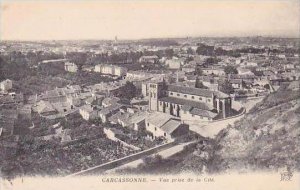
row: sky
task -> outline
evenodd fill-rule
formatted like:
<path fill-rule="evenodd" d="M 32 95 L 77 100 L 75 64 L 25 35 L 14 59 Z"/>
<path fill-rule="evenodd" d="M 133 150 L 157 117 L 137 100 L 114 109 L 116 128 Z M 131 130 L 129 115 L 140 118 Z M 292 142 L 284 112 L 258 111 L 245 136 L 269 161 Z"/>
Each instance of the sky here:
<path fill-rule="evenodd" d="M 116 36 L 120 39 L 130 39 L 176 37 L 194 37 L 209 36 L 213 37 L 242 36 L 265 36 L 288 37 L 299 37 L 300 33 L 300 0 L 242 0 L 238 1 L 218 0 L 205 1 L 195 0 L 184 1 L 180 0 L 149 0 L 137 1 L 133 0 L 113 1 L 107 1 L 101 0 L 95 1 L 89 0 L 84 2 L 80 0 L 63 0 L 59 1 L 55 0 L 30 1 L 12 0 L 0 0 L 0 40 L 67 40 L 100 39 L 112 39 Z"/>

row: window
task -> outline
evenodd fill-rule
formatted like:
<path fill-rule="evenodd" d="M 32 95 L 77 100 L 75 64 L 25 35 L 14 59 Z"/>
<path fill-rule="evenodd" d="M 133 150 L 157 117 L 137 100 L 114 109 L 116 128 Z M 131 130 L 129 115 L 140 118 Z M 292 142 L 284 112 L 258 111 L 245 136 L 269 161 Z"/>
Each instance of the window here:
<path fill-rule="evenodd" d="M 146 124 L 149 126 L 149 123 Z"/>
<path fill-rule="evenodd" d="M 185 98 L 187 98 L 187 95 L 184 95 Z"/>
<path fill-rule="evenodd" d="M 155 126 L 155 131 L 157 131 L 157 128 Z"/>
<path fill-rule="evenodd" d="M 164 133 L 165 138 L 166 137 L 166 133 Z"/>
<path fill-rule="evenodd" d="M 194 96 L 192 96 L 192 99 L 194 99 Z"/>
<path fill-rule="evenodd" d="M 210 102 L 212 100 L 208 99 L 207 98 L 207 102 Z"/>
<path fill-rule="evenodd" d="M 156 98 L 156 93 L 153 93 L 153 97 Z"/>
<path fill-rule="evenodd" d="M 202 97 L 199 97 L 199 100 L 202 100 Z"/>
<path fill-rule="evenodd" d="M 180 96 L 180 94 L 177 94 L 177 96 Z"/>
<path fill-rule="evenodd" d="M 193 117 L 194 117 L 193 113 L 192 116 Z"/>
<path fill-rule="evenodd" d="M 173 93 L 171 92 L 168 94 L 173 95 Z"/>

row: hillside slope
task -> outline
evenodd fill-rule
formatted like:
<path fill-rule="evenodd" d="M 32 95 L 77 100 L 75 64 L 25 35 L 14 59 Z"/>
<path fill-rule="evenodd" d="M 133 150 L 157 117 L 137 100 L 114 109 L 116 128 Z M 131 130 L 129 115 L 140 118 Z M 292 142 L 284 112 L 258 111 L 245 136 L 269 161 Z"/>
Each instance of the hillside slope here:
<path fill-rule="evenodd" d="M 299 82 L 296 82 L 291 85 L 284 85 L 276 92 L 266 97 L 262 102 L 258 104 L 241 120 L 235 123 L 234 126 L 230 126 L 220 132 L 213 143 L 205 146 L 199 144 L 193 153 L 187 156 L 185 160 L 181 163 L 181 170 L 192 170 L 196 172 L 203 172 L 204 170 L 211 173 L 231 171 L 270 170 L 275 171 L 282 168 L 288 168 L 299 171 L 300 167 L 300 99 Z"/>

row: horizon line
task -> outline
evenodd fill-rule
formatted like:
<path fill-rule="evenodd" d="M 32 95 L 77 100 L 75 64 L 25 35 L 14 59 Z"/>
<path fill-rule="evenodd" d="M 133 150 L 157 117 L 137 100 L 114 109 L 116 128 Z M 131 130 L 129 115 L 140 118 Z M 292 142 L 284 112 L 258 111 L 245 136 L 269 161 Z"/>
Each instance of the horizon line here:
<path fill-rule="evenodd" d="M 220 36 L 207 35 L 203 36 L 182 36 L 156 37 L 136 38 L 119 38 L 118 36 L 118 41 L 139 41 L 146 40 L 165 39 L 184 39 L 203 38 L 253 38 L 257 37 L 268 38 L 281 38 L 296 39 L 300 39 L 300 35 L 296 36 L 290 35 L 245 35 L 241 36 L 235 35 L 228 35 Z M 0 39 L 0 42 L 11 41 L 31 42 L 44 41 L 113 41 L 116 39 L 112 38 L 104 38 L 100 39 L 94 38 L 82 38 L 78 39 Z"/>

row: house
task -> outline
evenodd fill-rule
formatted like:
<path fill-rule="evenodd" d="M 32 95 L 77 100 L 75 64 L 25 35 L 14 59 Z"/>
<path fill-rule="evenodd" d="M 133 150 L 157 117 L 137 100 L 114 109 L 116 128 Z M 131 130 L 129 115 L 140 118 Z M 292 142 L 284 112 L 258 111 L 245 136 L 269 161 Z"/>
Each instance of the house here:
<path fill-rule="evenodd" d="M 51 103 L 47 101 L 42 100 L 40 101 L 39 101 L 35 107 L 35 111 L 39 113 L 39 114 L 43 116 L 47 116 L 57 114 L 57 110 L 53 107 Z"/>
<path fill-rule="evenodd" d="M 229 81 L 234 89 L 243 89 L 245 85 L 245 84 L 243 80 L 244 79 L 230 79 Z"/>
<path fill-rule="evenodd" d="M 184 66 L 184 59 L 174 58 L 166 60 L 165 65 L 169 67 L 171 69 L 180 69 L 183 64 Z"/>
<path fill-rule="evenodd" d="M 25 104 L 27 105 L 18 106 L 17 111 L 19 112 L 17 113 L 23 116 L 31 117 L 32 110 L 31 107 L 33 107 L 29 104 Z"/>
<path fill-rule="evenodd" d="M 94 67 L 92 66 L 85 65 L 83 66 L 82 67 L 82 71 L 90 72 L 94 71 Z"/>
<path fill-rule="evenodd" d="M 203 68 L 201 69 L 203 73 L 203 75 L 211 75 L 224 76 L 225 74 L 225 72 L 223 68 L 217 67 L 212 67 L 210 68 Z"/>
<path fill-rule="evenodd" d="M 86 105 L 82 106 L 79 110 L 80 115 L 84 118 L 82 119 L 88 120 L 92 120 L 98 118 L 98 111 L 95 109 L 90 105 Z"/>
<path fill-rule="evenodd" d="M 65 71 L 70 72 L 77 72 L 78 71 L 78 67 L 75 63 L 69 62 L 65 62 L 65 66 L 63 67 L 65 67 Z"/>
<path fill-rule="evenodd" d="M 104 98 L 102 102 L 102 106 L 104 107 L 108 107 L 117 103 L 120 101 L 120 98 L 116 97 L 106 97 L 108 98 Z"/>
<path fill-rule="evenodd" d="M 288 89 L 295 91 L 299 90 L 300 88 L 300 81 L 294 81 L 290 83 L 288 87 Z"/>
<path fill-rule="evenodd" d="M 159 59 L 159 57 L 155 55 L 151 56 L 143 56 L 139 58 L 139 62 L 142 63 L 157 63 Z"/>
<path fill-rule="evenodd" d="M 124 67 L 117 66 L 115 65 L 99 64 L 97 66 L 96 64 L 94 71 L 97 72 L 98 72 L 102 74 L 108 75 L 112 75 L 122 77 L 120 76 L 125 76 L 127 72 L 127 69 Z"/>
<path fill-rule="evenodd" d="M 106 134 L 107 138 L 114 141 L 118 141 L 119 139 L 115 136 L 123 136 L 124 134 L 121 130 L 114 128 L 105 128 L 107 127 L 103 128 L 103 132 Z"/>
<path fill-rule="evenodd" d="M 108 117 L 109 117 L 114 114 L 118 112 L 123 106 L 119 104 L 115 104 L 111 105 L 107 107 L 104 108 L 98 112 L 98 115 L 101 119 L 103 123 L 107 122 L 108 121 Z"/>
<path fill-rule="evenodd" d="M 113 124 L 121 124 L 123 126 L 127 126 L 127 123 L 125 123 L 125 124 L 120 121 L 127 122 L 129 117 L 131 114 L 127 112 L 123 111 L 125 110 L 121 110 L 117 112 L 109 117 L 108 116 L 108 121 Z"/>
<path fill-rule="evenodd" d="M 254 75 L 254 74 L 250 69 L 238 67 L 237 70 L 239 75 Z"/>
<path fill-rule="evenodd" d="M 78 85 L 68 85 L 68 86 L 61 88 L 56 88 L 52 90 L 46 91 L 39 96 L 38 98 L 42 100 L 48 101 L 52 103 L 57 102 L 63 102 L 67 101 L 67 96 L 75 96 L 81 93 L 81 87 Z"/>
<path fill-rule="evenodd" d="M 253 62 L 245 61 L 241 63 L 240 66 L 245 67 L 256 67 L 259 65 L 255 62 Z"/>
<path fill-rule="evenodd" d="M 148 101 L 145 99 L 132 99 L 130 103 L 133 107 L 139 110 L 147 110 L 148 108 Z"/>
<path fill-rule="evenodd" d="M 145 128 L 145 124 L 146 112 L 139 112 L 132 114 L 128 114 L 127 117 L 120 117 L 118 120 L 119 124 L 120 124 L 124 127 L 129 127 L 137 131 L 140 130 L 144 130 Z"/>
<path fill-rule="evenodd" d="M 0 89 L 1 91 L 6 92 L 11 89 L 12 89 L 12 81 L 8 79 L 5 80 L 1 82 L 0 83 Z"/>
<path fill-rule="evenodd" d="M 2 96 L 0 96 L 0 104 L 8 104 L 6 105 L 13 104 L 22 104 L 24 100 L 24 97 L 22 93 L 18 94 L 14 93 L 8 93 L 10 94 L 6 94 Z"/>
<path fill-rule="evenodd" d="M 195 66 L 189 65 L 184 66 L 182 67 L 182 71 L 186 73 L 195 73 Z"/>
<path fill-rule="evenodd" d="M 132 128 L 137 131 L 140 130 L 144 130 L 145 128 L 145 122 L 146 116 L 146 112 L 139 112 L 135 114 L 130 118 L 130 121 L 129 119 Z"/>
<path fill-rule="evenodd" d="M 189 132 L 189 126 L 186 124 L 181 123 L 181 121 L 167 114 L 156 112 L 154 112 L 146 117 L 145 124 L 146 122 L 146 130 L 150 132 L 152 135 L 150 136 L 154 139 L 155 138 L 163 137 L 167 139 L 167 140 L 171 140 L 177 137 L 183 136 Z"/>

